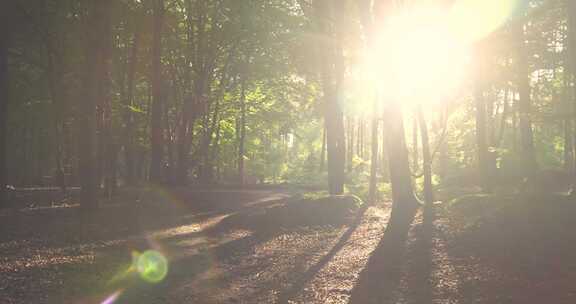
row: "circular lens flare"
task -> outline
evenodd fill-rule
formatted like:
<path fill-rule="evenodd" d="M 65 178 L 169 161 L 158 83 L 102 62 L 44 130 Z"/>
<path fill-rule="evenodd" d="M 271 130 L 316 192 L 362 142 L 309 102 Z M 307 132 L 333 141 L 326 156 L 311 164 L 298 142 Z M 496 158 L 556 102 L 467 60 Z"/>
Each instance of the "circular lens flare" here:
<path fill-rule="evenodd" d="M 138 254 L 135 258 L 135 268 L 138 273 L 142 279 L 148 282 L 153 283 L 157 283 L 163 280 L 166 276 L 168 272 L 168 262 L 166 258 L 160 253 L 156 251 L 152 250 L 148 250 L 141 254 Z"/>

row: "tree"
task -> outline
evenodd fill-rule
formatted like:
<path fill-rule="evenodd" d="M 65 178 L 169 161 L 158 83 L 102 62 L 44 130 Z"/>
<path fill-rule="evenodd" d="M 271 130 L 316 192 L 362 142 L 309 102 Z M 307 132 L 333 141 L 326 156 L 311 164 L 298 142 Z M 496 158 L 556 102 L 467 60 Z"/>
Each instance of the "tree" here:
<path fill-rule="evenodd" d="M 390 175 L 390 181 L 392 192 L 393 205 L 391 219 L 391 223 L 399 222 L 401 226 L 411 222 L 417 209 L 420 204 L 414 193 L 409 162 L 408 152 L 405 137 L 403 110 L 401 101 L 391 104 L 386 108 L 383 116 L 385 129 L 389 132 L 386 135 L 385 142 L 388 159 L 388 164 Z M 392 13 L 394 9 L 394 5 L 387 1 L 382 0 L 374 3 L 375 20 L 386 20 Z M 381 72 L 386 74 L 386 71 Z"/>
<path fill-rule="evenodd" d="M 98 199 L 98 186 L 97 169 L 98 163 L 97 122 L 96 114 L 99 103 L 107 92 L 102 91 L 103 85 L 106 80 L 106 66 L 110 59 L 105 56 L 109 54 L 106 50 L 106 45 L 111 26 L 110 11 L 112 2 L 108 0 L 91 3 L 88 13 L 88 25 L 93 34 L 87 35 L 86 53 L 85 57 L 86 67 L 86 74 L 84 82 L 85 100 L 82 105 L 79 122 L 79 131 L 80 162 L 79 166 L 81 183 L 82 190 L 81 195 L 81 203 L 84 210 L 89 210 L 97 207 Z"/>
<path fill-rule="evenodd" d="M 430 148 L 430 144 L 428 132 L 428 127 L 427 122 L 424 115 L 424 112 L 420 104 L 416 110 L 416 114 L 418 119 L 418 124 L 420 128 L 421 139 L 422 147 L 422 160 L 423 164 L 422 167 L 424 179 L 423 192 L 424 190 L 424 201 L 427 207 L 431 207 L 434 202 L 434 191 L 432 181 L 432 153 Z"/>
<path fill-rule="evenodd" d="M 4 206 L 7 200 L 6 189 L 7 182 L 6 153 L 7 148 L 6 144 L 7 140 L 8 96 L 9 98 L 8 89 L 8 29 L 10 13 L 8 9 L 9 5 L 5 4 L 1 4 L 0 7 L 0 83 L 0 207 Z"/>
<path fill-rule="evenodd" d="M 526 176 L 530 176 L 534 175 L 536 168 L 536 159 L 535 155 L 531 113 L 532 109 L 530 79 L 530 64 L 528 61 L 524 24 L 520 22 L 515 26 L 515 36 L 517 39 L 516 51 L 517 49 L 517 81 L 519 96 L 518 102 L 519 120 L 520 140 L 523 165 L 525 168 Z"/>
<path fill-rule="evenodd" d="M 136 80 L 136 69 L 138 62 L 138 54 L 142 34 L 140 18 L 141 19 L 140 7 L 138 7 L 133 27 L 132 42 L 130 49 L 130 56 L 126 59 L 128 62 L 127 75 L 126 94 L 124 100 L 123 116 L 124 124 L 123 142 L 124 146 L 124 155 L 126 166 L 126 174 L 125 178 L 128 185 L 134 185 L 136 180 L 135 163 L 135 144 L 134 135 L 135 137 L 134 108 L 135 104 L 134 99 L 134 95 Z"/>
<path fill-rule="evenodd" d="M 483 190 L 487 192 L 492 191 L 490 176 L 490 169 L 491 165 L 489 159 L 487 127 L 487 118 L 485 96 L 485 88 L 483 75 L 485 58 L 478 51 L 477 56 L 477 61 L 475 71 L 476 74 L 474 86 L 475 116 L 476 143 L 477 155 L 477 167 L 479 175 L 480 184 Z"/>
<path fill-rule="evenodd" d="M 245 184 L 245 167 L 244 163 L 245 157 L 245 151 L 246 129 L 246 104 L 245 83 L 242 78 L 240 86 L 241 93 L 240 94 L 240 114 L 239 131 L 238 141 L 239 139 L 238 148 L 238 174 L 240 186 Z M 243 75 L 239 77 L 244 77 Z"/>
<path fill-rule="evenodd" d="M 316 0 L 317 5 L 315 8 L 317 25 L 321 34 L 329 39 L 324 39 L 321 49 L 324 54 L 321 64 L 321 80 L 323 92 L 324 110 L 324 118 L 326 127 L 328 184 L 329 192 L 332 195 L 342 194 L 344 189 L 346 150 L 343 116 L 341 105 L 342 98 L 341 94 L 344 69 L 342 38 L 342 27 L 338 24 L 340 23 L 344 8 L 342 0 L 334 1 Z M 334 24 L 329 24 L 328 20 L 336 20 Z"/>
<path fill-rule="evenodd" d="M 573 83 L 576 78 L 576 2 L 567 0 L 565 4 L 566 5 L 567 27 L 567 63 L 569 78 Z M 576 166 L 575 166 L 572 173 L 574 178 L 571 193 L 570 191 L 571 196 L 576 196 Z M 574 103 L 572 107 L 573 111 L 576 109 L 576 85 L 572 84 L 572 102 Z M 573 139 L 573 143 L 576 143 L 576 133 L 573 127 L 570 131 L 574 137 Z M 576 112 L 573 112 L 572 119 L 576 116 Z M 573 156 L 576 157 L 576 153 L 573 153 Z M 576 164 L 576 160 L 572 163 Z"/>
<path fill-rule="evenodd" d="M 153 0 L 153 30 L 152 53 L 152 68 L 151 73 L 152 95 L 151 118 L 150 139 L 151 147 L 150 174 L 149 178 L 152 183 L 160 183 L 162 179 L 163 149 L 163 126 L 162 122 L 163 104 L 162 64 L 161 60 L 162 54 L 162 35 L 164 15 L 164 0 Z"/>

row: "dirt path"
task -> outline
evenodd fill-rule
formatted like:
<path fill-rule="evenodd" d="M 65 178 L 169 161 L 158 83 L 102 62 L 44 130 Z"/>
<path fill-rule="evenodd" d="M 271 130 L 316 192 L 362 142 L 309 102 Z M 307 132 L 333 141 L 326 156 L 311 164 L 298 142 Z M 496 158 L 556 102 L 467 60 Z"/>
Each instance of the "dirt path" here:
<path fill-rule="evenodd" d="M 75 207 L 32 209 L 15 214 L 0 214 L 0 303 L 286 303 L 348 303 L 369 259 L 377 255 L 390 215 L 389 206 L 369 207 L 353 222 L 342 225 L 303 227 L 291 229 L 252 229 L 235 221 L 238 215 L 262 215 L 269 208 L 294 202 L 288 193 L 273 191 L 157 191 L 146 194 L 146 202 L 140 205 L 106 206 L 86 222 L 81 222 Z M 520 274 L 472 255 L 469 246 L 458 249 L 446 218 L 438 217 L 431 223 L 424 223 L 419 213 L 409 229 L 407 238 L 391 266 L 384 274 L 372 274 L 370 279 L 377 288 L 366 289 L 365 299 L 385 298 L 387 303 L 543 303 L 550 299 L 555 303 L 573 303 L 576 292 L 570 293 L 573 276 L 551 276 L 553 283 L 537 285 L 538 280 L 530 280 Z M 134 256 L 147 250 L 156 250 L 168 260 L 168 275 L 154 284 L 144 281 L 132 267 Z M 399 279 L 384 281 L 388 286 L 377 287 L 380 279 L 388 275 Z M 391 256 L 380 257 L 389 261 Z"/>

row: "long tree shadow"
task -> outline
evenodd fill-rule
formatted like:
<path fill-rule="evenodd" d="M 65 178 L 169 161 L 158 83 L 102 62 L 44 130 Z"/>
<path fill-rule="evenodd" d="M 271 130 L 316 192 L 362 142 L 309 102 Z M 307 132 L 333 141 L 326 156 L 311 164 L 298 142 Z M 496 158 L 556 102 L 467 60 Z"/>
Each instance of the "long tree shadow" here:
<path fill-rule="evenodd" d="M 414 240 L 408 248 L 410 261 L 407 271 L 406 282 L 403 298 L 409 303 L 416 303 L 421 304 L 432 303 L 433 293 L 433 284 L 432 271 L 433 265 L 432 254 L 433 238 L 435 231 L 434 221 L 435 219 L 435 211 L 431 208 L 425 208 L 422 216 L 418 216 L 419 223 L 416 224 L 413 229 L 414 233 Z"/>
<path fill-rule="evenodd" d="M 293 283 L 290 288 L 280 293 L 278 300 L 278 304 L 288 303 L 292 299 L 297 296 L 300 291 L 305 287 L 307 283 L 311 281 L 318 272 L 326 266 L 332 259 L 346 244 L 354 232 L 361 223 L 365 213 L 368 208 L 368 205 L 364 205 L 359 211 L 355 219 L 339 239 L 338 241 L 327 254 L 323 256 L 320 260 L 306 271 L 299 280 Z"/>
<path fill-rule="evenodd" d="M 394 210 L 389 223 L 381 240 L 373 252 L 364 268 L 361 272 L 355 286 L 352 290 L 349 303 L 368 304 L 372 303 L 376 304 L 393 303 L 397 292 L 402 273 L 402 266 L 405 260 L 405 253 L 407 237 L 417 210 L 397 210 L 396 215 Z"/>

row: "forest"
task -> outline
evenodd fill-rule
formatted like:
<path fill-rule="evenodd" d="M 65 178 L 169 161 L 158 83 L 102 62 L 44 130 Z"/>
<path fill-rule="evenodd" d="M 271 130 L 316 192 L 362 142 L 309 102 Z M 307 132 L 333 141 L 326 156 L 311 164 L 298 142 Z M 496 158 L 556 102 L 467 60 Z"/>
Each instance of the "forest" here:
<path fill-rule="evenodd" d="M 576 222 L 576 0 L 19 0 L 0 2 L 0 303 L 576 303 Z"/>

